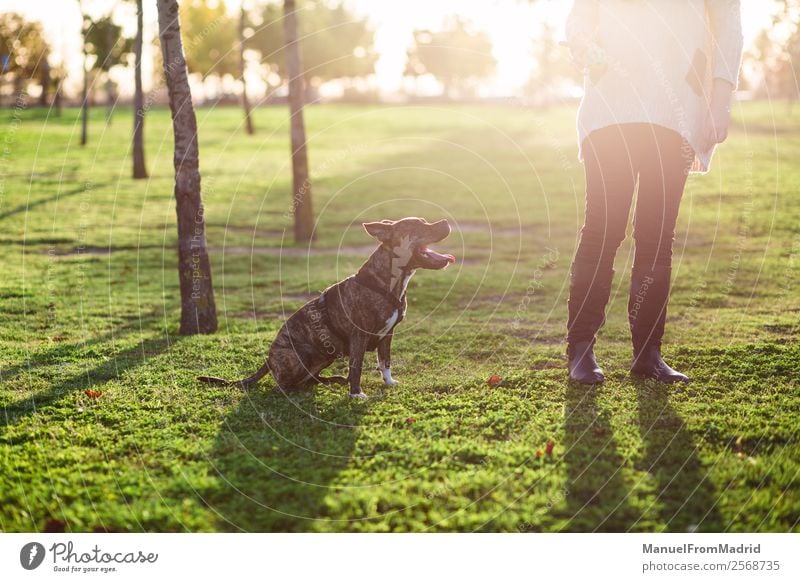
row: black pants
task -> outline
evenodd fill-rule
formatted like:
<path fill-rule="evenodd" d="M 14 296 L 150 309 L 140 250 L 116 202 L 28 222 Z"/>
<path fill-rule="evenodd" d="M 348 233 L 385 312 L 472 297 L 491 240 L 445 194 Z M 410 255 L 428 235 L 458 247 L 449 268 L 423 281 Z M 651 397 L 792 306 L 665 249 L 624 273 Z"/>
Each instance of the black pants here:
<path fill-rule="evenodd" d="M 615 125 L 592 132 L 583 143 L 583 151 L 586 181 L 586 202 L 585 219 L 572 267 L 572 279 L 569 304 L 568 341 L 572 344 L 593 339 L 604 320 L 605 307 L 609 297 L 616 251 L 624 239 L 634 193 L 637 192 L 634 219 L 635 254 L 633 272 L 655 274 L 656 278 L 647 286 L 652 289 L 649 309 L 665 312 L 676 220 L 689 169 L 694 157 L 694 151 L 677 132 L 656 125 L 636 123 Z M 661 330 L 648 330 L 647 336 L 660 343 L 664 314 L 654 313 L 646 319 L 652 329 L 655 320 L 661 320 Z M 660 307 L 655 300 L 656 295 L 663 296 Z M 636 316 L 641 310 L 641 300 L 636 306 Z M 639 291 L 632 286 L 631 298 Z"/>

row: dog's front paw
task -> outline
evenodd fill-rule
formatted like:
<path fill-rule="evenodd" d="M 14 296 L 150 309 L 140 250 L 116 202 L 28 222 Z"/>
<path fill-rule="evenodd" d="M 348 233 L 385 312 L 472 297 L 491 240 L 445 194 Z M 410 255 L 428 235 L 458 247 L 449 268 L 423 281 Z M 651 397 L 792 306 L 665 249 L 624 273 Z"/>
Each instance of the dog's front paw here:
<path fill-rule="evenodd" d="M 392 387 L 398 385 L 398 382 L 392 378 L 391 372 L 389 368 L 382 368 L 381 371 L 382 378 L 385 385 Z"/>
<path fill-rule="evenodd" d="M 363 392 L 358 392 L 360 393 L 350 393 L 350 397 L 353 399 L 362 400 L 367 400 L 368 396 Z"/>

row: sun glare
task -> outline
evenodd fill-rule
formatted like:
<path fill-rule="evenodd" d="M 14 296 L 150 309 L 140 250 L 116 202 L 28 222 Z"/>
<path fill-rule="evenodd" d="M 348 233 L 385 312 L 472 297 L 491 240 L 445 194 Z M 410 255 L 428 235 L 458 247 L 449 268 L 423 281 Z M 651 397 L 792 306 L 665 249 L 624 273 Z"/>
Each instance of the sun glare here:
<path fill-rule="evenodd" d="M 508 0 L 406 0 L 400 3 L 369 0 L 348 0 L 344 3 L 356 14 L 367 18 L 374 33 L 375 50 L 378 56 L 374 75 L 368 83 L 384 95 L 402 90 L 406 85 L 403 75 L 406 66 L 407 54 L 415 30 L 439 30 L 448 18 L 458 15 L 475 30 L 485 31 L 492 43 L 491 53 L 496 60 L 495 73 L 481 81 L 478 93 L 487 97 L 512 95 L 525 85 L 537 64 L 534 45 L 546 26 L 557 41 L 561 39 L 565 20 L 572 2 L 560 0 L 539 0 L 535 2 Z M 0 10 L 17 11 L 42 22 L 52 43 L 55 60 L 65 64 L 72 79 L 80 78 L 80 46 L 77 32 L 82 24 L 78 3 L 59 0 L 45 0 L 22 4 L 15 0 L 0 0 Z M 745 39 L 750 42 L 763 27 L 768 26 L 775 4 L 773 0 L 742 0 Z M 120 11 L 118 20 L 128 34 L 135 28 L 133 5 L 112 0 L 94 0 L 85 4 L 92 11 L 102 15 L 113 8 Z M 145 42 L 143 69 L 146 87 L 154 73 L 154 47 L 152 42 Z M 151 38 L 155 33 L 157 22 L 154 3 L 145 2 L 145 24 Z M 266 89 L 265 75 L 248 73 L 248 82 L 256 92 Z M 117 74 L 115 80 L 124 94 L 131 91 L 129 75 Z M 424 89 L 427 83 L 432 93 L 439 90 L 438 83 L 423 79 L 415 85 Z M 231 14 L 237 13 L 241 0 L 227 0 L 225 4 Z M 558 57 L 563 48 L 553 47 L 549 55 Z M 354 52 L 357 57 L 365 50 L 359 46 Z M 244 0 L 248 4 L 259 4 L 253 0 Z"/>

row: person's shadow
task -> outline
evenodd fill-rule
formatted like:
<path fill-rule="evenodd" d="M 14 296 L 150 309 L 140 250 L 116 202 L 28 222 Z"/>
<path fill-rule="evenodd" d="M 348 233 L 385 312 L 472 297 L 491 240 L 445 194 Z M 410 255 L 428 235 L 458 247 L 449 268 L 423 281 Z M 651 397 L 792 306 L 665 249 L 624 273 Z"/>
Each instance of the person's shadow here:
<path fill-rule="evenodd" d="M 597 393 L 604 388 L 585 387 L 571 382 L 567 385 L 565 411 L 565 461 L 567 469 L 567 482 L 565 487 L 566 509 L 562 530 L 583 532 L 602 531 L 626 532 L 631 531 L 721 531 L 720 517 L 715 507 L 717 496 L 698 455 L 694 439 L 683 421 L 669 402 L 668 396 L 670 388 L 650 381 L 635 381 L 638 425 L 642 448 L 633 450 L 634 460 L 622 456 L 617 449 L 608 413 L 598 406 Z"/>
<path fill-rule="evenodd" d="M 370 404 L 351 399 L 340 393 L 318 394 L 320 390 L 336 390 L 341 387 L 322 388 L 318 386 L 310 390 L 284 393 L 267 381 L 247 392 L 235 410 L 225 418 L 213 448 L 210 459 L 211 470 L 221 485 L 213 487 L 203 500 L 218 515 L 219 530 L 257 532 L 284 532 L 313 530 L 318 522 L 328 520 L 331 514 L 342 515 L 335 492 L 345 486 L 332 483 L 347 466 L 352 456 L 362 420 Z"/>
<path fill-rule="evenodd" d="M 565 400 L 565 453 L 564 458 L 567 469 L 567 481 L 564 493 L 566 501 L 566 514 L 562 515 L 563 521 L 562 529 L 566 531 L 588 532 L 601 531 L 626 531 L 626 525 L 635 520 L 636 514 L 628 502 L 628 490 L 622 476 L 626 461 L 618 452 L 614 441 L 612 429 L 607 412 L 600 409 L 597 400 L 598 388 L 584 386 L 570 381 L 567 385 Z"/>
<path fill-rule="evenodd" d="M 696 443 L 685 423 L 669 402 L 669 391 L 673 388 L 650 381 L 634 381 L 637 391 L 639 429 L 644 445 L 643 456 L 637 464 L 639 469 L 645 471 L 654 479 L 656 498 L 654 502 L 644 509 L 644 518 L 649 514 L 663 525 L 662 531 L 682 532 L 701 531 L 721 531 L 722 525 L 716 506 L 718 495 L 697 453 Z"/>

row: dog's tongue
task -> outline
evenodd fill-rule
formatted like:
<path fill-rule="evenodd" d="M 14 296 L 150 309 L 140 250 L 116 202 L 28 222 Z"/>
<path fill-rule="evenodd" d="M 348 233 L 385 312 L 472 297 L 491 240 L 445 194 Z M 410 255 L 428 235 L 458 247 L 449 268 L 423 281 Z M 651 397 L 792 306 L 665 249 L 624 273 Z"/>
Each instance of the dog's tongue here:
<path fill-rule="evenodd" d="M 452 264 L 456 262 L 456 258 L 451 254 L 442 254 L 435 251 L 429 248 L 426 248 L 425 251 L 427 255 L 433 258 L 438 259 L 447 260 L 448 264 Z"/>

